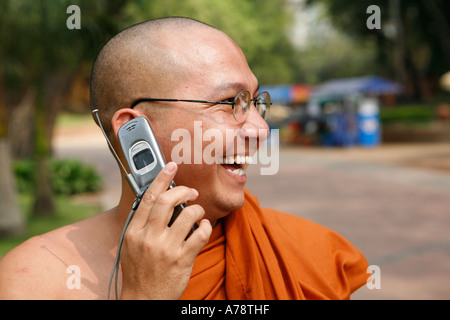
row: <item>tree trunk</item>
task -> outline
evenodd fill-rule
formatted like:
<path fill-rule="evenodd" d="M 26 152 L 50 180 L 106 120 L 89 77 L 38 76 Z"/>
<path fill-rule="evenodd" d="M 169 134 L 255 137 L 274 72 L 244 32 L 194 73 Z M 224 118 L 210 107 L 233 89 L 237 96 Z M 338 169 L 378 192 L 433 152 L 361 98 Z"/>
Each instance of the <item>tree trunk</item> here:
<path fill-rule="evenodd" d="M 39 81 L 36 86 L 35 125 L 35 141 L 36 181 L 35 198 L 32 211 L 33 215 L 38 216 L 50 216 L 54 215 L 55 211 L 53 200 L 54 197 L 50 177 L 49 168 L 47 164 L 51 154 L 51 140 L 48 136 L 48 131 L 46 117 L 46 102 L 43 81 Z"/>
<path fill-rule="evenodd" d="M 445 14 L 436 2 L 437 1 L 421 0 L 426 9 L 428 13 L 432 18 L 431 20 L 435 27 L 436 32 L 436 36 L 440 43 L 447 68 L 450 68 L 450 27 L 447 21 Z"/>
<path fill-rule="evenodd" d="M 73 76 L 63 72 L 55 72 L 51 74 L 47 71 L 36 84 L 35 123 L 35 136 L 34 147 L 37 172 L 36 179 L 35 201 L 33 207 L 33 214 L 37 216 L 45 216 L 54 215 L 55 211 L 54 200 L 54 194 L 51 183 L 51 179 L 48 164 L 53 154 L 52 150 L 53 132 L 57 115 L 62 107 L 64 98 L 70 85 Z"/>
<path fill-rule="evenodd" d="M 9 136 L 15 137 L 9 141 L 12 159 L 29 159 L 33 156 L 34 146 L 35 124 L 34 126 L 35 118 L 35 105 L 36 95 L 34 86 L 29 86 L 26 90 L 20 102 L 12 108 L 9 118 Z"/>
<path fill-rule="evenodd" d="M 25 231 L 25 219 L 18 205 L 16 197 L 16 192 L 14 176 L 11 165 L 10 152 L 7 135 L 8 129 L 8 114 L 5 101 L 0 100 L 0 237 L 23 234 Z M 2 79 L 0 76 L 0 95 L 1 99 L 5 99 L 4 90 Z"/>
<path fill-rule="evenodd" d="M 14 177 L 11 166 L 9 147 L 7 140 L 3 138 L 4 139 L 0 139 L 0 176 L 2 177 L 0 180 L 0 238 L 3 237 L 15 235 L 22 235 L 25 231 L 25 220 L 24 216 L 19 208 L 16 195 L 16 191 Z"/>
<path fill-rule="evenodd" d="M 54 198 L 49 171 L 48 165 L 48 157 L 41 155 L 36 158 L 36 181 L 35 198 L 32 211 L 34 216 L 51 216 L 55 214 L 55 210 L 53 198 Z"/>

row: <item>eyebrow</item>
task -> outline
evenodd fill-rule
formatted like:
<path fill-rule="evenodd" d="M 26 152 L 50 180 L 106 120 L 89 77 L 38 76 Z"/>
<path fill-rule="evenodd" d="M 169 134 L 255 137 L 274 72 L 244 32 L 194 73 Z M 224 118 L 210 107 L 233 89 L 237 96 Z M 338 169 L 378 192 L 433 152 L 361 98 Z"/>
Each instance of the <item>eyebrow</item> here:
<path fill-rule="evenodd" d="M 247 89 L 243 83 L 237 82 L 223 82 L 225 83 L 221 83 L 216 89 L 218 91 L 222 91 L 233 90 L 239 92 Z M 259 91 L 260 87 L 260 85 L 258 81 L 256 90 L 253 92 L 255 93 Z"/>

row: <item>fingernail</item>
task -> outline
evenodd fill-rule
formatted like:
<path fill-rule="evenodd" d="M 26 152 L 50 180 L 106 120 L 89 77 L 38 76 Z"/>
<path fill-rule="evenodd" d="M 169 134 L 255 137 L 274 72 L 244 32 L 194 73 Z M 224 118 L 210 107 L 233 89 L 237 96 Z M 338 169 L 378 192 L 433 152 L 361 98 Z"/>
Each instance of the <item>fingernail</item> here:
<path fill-rule="evenodd" d="M 197 190 L 193 188 L 191 188 L 191 189 L 195 195 L 195 197 L 198 197 L 199 194 Z"/>
<path fill-rule="evenodd" d="M 174 172 L 177 166 L 176 163 L 172 162 L 168 162 L 164 168 L 164 171 L 169 174 Z"/>

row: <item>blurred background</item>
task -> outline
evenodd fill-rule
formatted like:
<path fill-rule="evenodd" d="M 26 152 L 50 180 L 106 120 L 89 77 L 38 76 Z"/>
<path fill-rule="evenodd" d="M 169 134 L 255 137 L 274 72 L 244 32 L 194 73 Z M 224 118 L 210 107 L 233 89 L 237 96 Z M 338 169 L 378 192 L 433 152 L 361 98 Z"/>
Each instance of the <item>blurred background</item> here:
<path fill-rule="evenodd" d="M 249 189 L 259 196 L 263 205 L 309 218 L 342 233 L 366 254 L 370 263 L 380 265 L 385 285 L 381 289 L 359 294 L 360 299 L 450 299 L 450 245 L 448 208 L 450 201 L 450 2 L 443 0 L 378 0 L 373 8 L 373 1 L 325 0 L 164 0 L 1 0 L 0 9 L 0 257 L 13 247 L 32 236 L 92 215 L 115 205 L 120 194 L 119 173 L 100 132 L 92 120 L 89 107 L 89 85 L 91 68 L 97 54 L 106 41 L 125 27 L 145 20 L 166 16 L 186 16 L 200 20 L 223 30 L 241 46 L 263 89 L 269 91 L 274 104 L 268 121 L 271 128 L 280 129 L 280 172 L 272 177 L 263 177 L 250 170 Z M 80 12 L 67 10 L 70 5 L 77 5 Z"/>

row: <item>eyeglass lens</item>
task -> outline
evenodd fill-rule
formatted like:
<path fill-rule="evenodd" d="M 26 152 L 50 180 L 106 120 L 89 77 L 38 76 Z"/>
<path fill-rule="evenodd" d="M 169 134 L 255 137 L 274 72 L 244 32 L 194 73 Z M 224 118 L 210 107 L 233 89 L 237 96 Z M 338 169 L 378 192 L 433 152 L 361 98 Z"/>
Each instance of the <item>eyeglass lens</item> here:
<path fill-rule="evenodd" d="M 252 100 L 249 91 L 242 91 L 236 96 L 234 100 L 235 104 L 234 105 L 233 112 L 234 116 L 237 121 L 244 121 L 248 114 L 251 104 Z M 266 119 L 270 105 L 270 95 L 266 92 L 262 92 L 254 99 L 256 108 L 259 113 L 263 119 Z"/>

